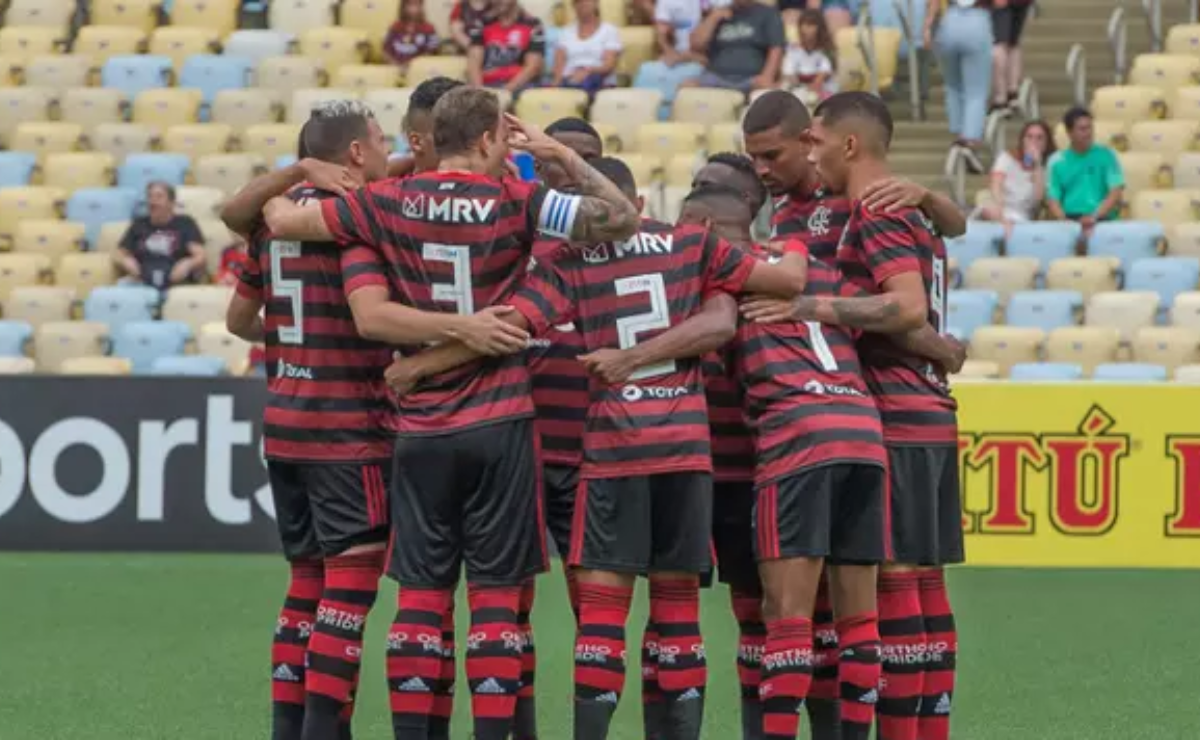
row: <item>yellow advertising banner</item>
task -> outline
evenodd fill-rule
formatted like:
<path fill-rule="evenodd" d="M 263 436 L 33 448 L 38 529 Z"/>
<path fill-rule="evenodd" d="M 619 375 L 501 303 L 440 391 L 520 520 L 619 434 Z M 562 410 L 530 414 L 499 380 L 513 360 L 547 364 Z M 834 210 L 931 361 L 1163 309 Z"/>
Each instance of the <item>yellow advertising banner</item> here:
<path fill-rule="evenodd" d="M 968 564 L 1020 566 L 1200 568 L 1200 388 L 1177 385 L 1114 385 L 1083 383 L 1048 385 L 963 383 L 953 389 L 959 403 L 959 448 Z"/>

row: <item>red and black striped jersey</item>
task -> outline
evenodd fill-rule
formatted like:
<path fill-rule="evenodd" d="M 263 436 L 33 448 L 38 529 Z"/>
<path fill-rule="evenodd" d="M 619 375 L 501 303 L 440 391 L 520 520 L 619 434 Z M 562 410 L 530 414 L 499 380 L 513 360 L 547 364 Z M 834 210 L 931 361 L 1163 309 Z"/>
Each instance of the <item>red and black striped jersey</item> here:
<path fill-rule="evenodd" d="M 269 398 L 264 413 L 264 450 L 266 458 L 304 462 L 342 462 L 386 459 L 391 457 L 395 413 L 382 376 L 391 360 L 391 352 L 382 344 L 359 337 L 344 291 L 341 267 L 342 248 L 332 242 L 300 242 L 275 239 L 264 229 L 251 238 L 248 256 L 236 288 L 243 297 L 263 302 Z M 289 193 L 292 200 L 329 199 L 334 195 L 303 185 Z"/>
<path fill-rule="evenodd" d="M 699 227 L 677 227 L 647 219 L 638 233 L 625 242 L 563 247 L 550 260 L 540 261 L 510 303 L 527 318 L 536 335 L 553 325 L 571 321 L 578 324 L 588 351 L 609 347 L 628 348 L 678 324 L 698 310 L 705 295 L 718 291 L 738 293 L 754 268 L 755 259 Z M 581 475 L 589 478 L 620 477 L 682 471 L 712 471 L 707 407 L 699 358 L 690 358 L 641 369 L 625 383 L 610 386 L 593 380 L 585 433 Z"/>
<path fill-rule="evenodd" d="M 850 217 L 850 203 L 846 198 L 834 196 L 824 186 L 813 190 L 798 190 L 775 201 L 771 221 L 772 229 L 771 233 L 772 239 L 794 238 L 804 242 L 813 258 L 832 264 L 835 260 L 839 241 Z"/>
<path fill-rule="evenodd" d="M 855 346 L 854 330 L 813 322 L 791 322 L 764 324 L 741 322 L 734 344 L 736 362 L 745 393 L 747 419 L 755 435 L 756 457 L 755 483 L 760 486 L 815 466 L 838 463 L 886 464 L 879 414 L 864 379 Z M 844 295 L 859 292 L 843 283 L 840 273 L 827 264 L 810 258 L 805 296 Z"/>
<path fill-rule="evenodd" d="M 586 352 L 582 335 L 573 323 L 551 326 L 542 336 L 530 339 L 526 356 L 532 379 L 532 392 L 535 409 L 535 422 L 541 438 L 541 456 L 544 463 L 578 468 L 582 455 L 582 439 L 589 402 L 589 374 L 578 357 Z M 543 241 L 534 244 L 534 259 L 546 259 L 563 246 L 562 242 Z"/>
<path fill-rule="evenodd" d="M 846 279 L 871 294 L 879 294 L 887 280 L 903 273 L 916 273 L 921 277 L 927 297 L 929 322 L 940 334 L 945 332 L 948 287 L 945 246 L 931 222 L 921 211 L 912 208 L 893 213 L 872 213 L 856 203 L 838 254 L 838 265 Z M 957 439 L 956 401 L 951 397 L 942 368 L 925 359 L 906 352 L 882 335 L 866 333 L 860 339 L 858 345 L 866 379 L 879 408 L 887 442 L 921 444 L 951 444 Z"/>
<path fill-rule="evenodd" d="M 328 228 L 342 244 L 363 244 L 377 251 L 387 269 L 393 300 L 421 310 L 472 314 L 511 293 L 525 273 L 536 231 L 568 231 L 580 199 L 551 191 L 540 185 L 464 172 L 429 172 L 373 183 L 340 199 L 323 202 L 323 216 Z M 399 401 L 401 435 L 439 434 L 533 416 L 529 374 L 523 356 L 487 357 L 426 380 Z"/>
<path fill-rule="evenodd" d="M 755 457 L 754 440 L 745 418 L 742 388 L 735 374 L 735 369 L 729 346 L 718 352 L 707 355 L 702 359 L 705 393 L 708 409 L 712 452 L 714 480 L 732 482 L 749 481 L 754 479 Z"/>

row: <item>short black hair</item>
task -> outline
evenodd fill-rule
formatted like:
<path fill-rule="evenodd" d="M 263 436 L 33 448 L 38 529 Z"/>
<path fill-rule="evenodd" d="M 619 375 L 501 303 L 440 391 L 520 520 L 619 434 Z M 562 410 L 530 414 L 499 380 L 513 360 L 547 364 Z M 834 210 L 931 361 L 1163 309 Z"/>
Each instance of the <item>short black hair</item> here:
<path fill-rule="evenodd" d="M 145 190 L 147 197 L 152 189 L 161 189 L 166 193 L 170 202 L 175 203 L 177 199 L 177 192 L 175 187 L 167 181 L 159 180 L 153 180 L 146 184 Z"/>
<path fill-rule="evenodd" d="M 422 81 L 413 91 L 408 102 L 408 106 L 403 119 L 403 128 L 408 131 L 411 125 L 411 117 L 414 113 L 423 114 L 430 114 L 441 97 L 451 90 L 464 86 L 464 82 L 442 76 L 438 76 Z"/>
<path fill-rule="evenodd" d="M 707 164 L 718 164 L 730 167 L 747 177 L 753 184 L 754 192 L 750 194 L 752 199 L 757 202 L 764 203 L 770 195 L 760 179 L 751 159 L 746 155 L 733 152 L 719 152 L 708 156 Z"/>
<path fill-rule="evenodd" d="M 621 160 L 614 157 L 607 157 L 601 156 L 589 161 L 590 166 L 615 185 L 632 201 L 638 197 L 638 186 L 635 178 L 629 167 Z"/>
<path fill-rule="evenodd" d="M 749 106 L 742 123 L 743 133 L 748 134 L 758 134 L 780 126 L 783 134 L 790 137 L 797 136 L 811 125 L 811 115 L 802 101 L 795 95 L 790 92 L 781 90 L 772 90 L 761 95 Z"/>
<path fill-rule="evenodd" d="M 565 117 L 555 121 L 545 128 L 545 133 L 551 136 L 561 133 L 575 133 L 587 135 L 594 138 L 598 141 L 602 141 L 602 137 L 594 127 L 587 121 L 578 117 Z"/>
<path fill-rule="evenodd" d="M 433 109 L 434 123 L 434 146 L 440 158 L 463 153 L 474 147 L 486 133 L 498 131 L 502 109 L 498 98 L 494 91 L 462 85 L 449 90 L 438 100 Z"/>
<path fill-rule="evenodd" d="M 1068 133 L 1072 130 L 1078 121 L 1084 118 L 1093 118 L 1092 114 L 1087 108 L 1080 106 L 1070 108 L 1064 115 L 1063 120 L 1063 124 Z"/>
<path fill-rule="evenodd" d="M 369 122 L 374 119 L 373 111 L 361 101 L 349 100 L 333 100 L 319 103 L 314 106 L 308 120 L 301 129 L 298 156 L 302 158 L 310 157 L 328 162 L 339 162 L 345 157 L 351 143 L 356 140 L 365 141 L 369 135 Z"/>
<path fill-rule="evenodd" d="M 712 206 L 727 205 L 735 202 L 749 211 L 750 207 L 743 194 L 738 188 L 722 184 L 706 183 L 693 188 L 683 199 L 683 204 L 696 203 Z"/>
<path fill-rule="evenodd" d="M 821 118 L 825 125 L 833 127 L 844 121 L 854 119 L 866 122 L 878 127 L 881 139 L 878 143 L 884 153 L 889 149 L 894 130 L 894 121 L 886 103 L 880 97 L 866 92 L 853 91 L 836 93 L 820 103 L 813 114 Z"/>

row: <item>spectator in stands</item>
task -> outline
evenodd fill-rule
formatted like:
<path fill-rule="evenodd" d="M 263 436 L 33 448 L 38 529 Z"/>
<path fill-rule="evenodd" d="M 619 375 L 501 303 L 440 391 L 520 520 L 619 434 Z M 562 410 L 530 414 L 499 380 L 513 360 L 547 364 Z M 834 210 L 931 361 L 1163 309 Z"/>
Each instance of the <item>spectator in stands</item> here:
<path fill-rule="evenodd" d="M 403 0 L 398 18 L 390 28 L 383 42 L 383 53 L 396 65 L 404 67 L 416 57 L 427 54 L 436 54 L 439 48 L 440 42 L 436 29 L 425 17 L 423 0 Z"/>
<path fill-rule="evenodd" d="M 983 5 L 989 0 L 952 0 L 943 13 L 942 0 L 928 0 L 923 37 L 925 47 L 936 51 L 943 77 L 947 115 L 951 134 L 955 137 L 954 144 L 965 155 L 969 170 L 980 175 L 985 171 L 978 153 L 982 141 L 987 113 L 992 60 L 991 54 L 992 38 L 991 14 Z"/>
<path fill-rule="evenodd" d="M 618 28 L 610 23 L 600 20 L 598 0 L 574 0 L 576 22 L 564 28 L 558 39 L 555 49 L 552 83 L 556 86 L 582 89 L 592 95 L 602 88 L 615 84 L 614 74 L 623 45 Z"/>
<path fill-rule="evenodd" d="M 995 159 L 991 173 L 990 190 L 993 202 L 978 209 L 974 217 L 1003 223 L 1007 232 L 1011 232 L 1013 224 L 1035 220 L 1042 207 L 1046 191 L 1046 163 L 1055 150 L 1051 128 L 1041 120 L 1027 122 L 1021 132 L 1017 146 L 1010 151 L 1003 151 Z"/>
<path fill-rule="evenodd" d="M 693 52 L 707 54 L 708 60 L 707 69 L 695 78 L 684 82 L 683 86 L 726 88 L 748 93 L 754 90 L 769 89 L 777 87 L 785 42 L 785 35 L 779 11 L 754 0 L 726 0 L 727 4 L 715 8 L 709 12 L 691 34 L 691 44 Z"/>
<path fill-rule="evenodd" d="M 1023 75 L 1023 63 L 1020 40 L 1032 0 L 992 0 L 993 57 L 992 108 L 999 109 L 1015 105 Z"/>
<path fill-rule="evenodd" d="M 467 74 L 468 80 L 473 85 L 504 89 L 515 96 L 528 87 L 536 84 L 544 70 L 545 34 L 542 21 L 524 11 L 517 0 L 494 0 L 493 7 L 495 13 L 493 19 L 470 34 Z"/>
<path fill-rule="evenodd" d="M 806 9 L 801 12 L 797 23 L 798 43 L 789 43 L 782 65 L 783 84 L 789 88 L 811 108 L 836 91 L 836 82 L 834 78 L 836 50 L 831 33 L 821 12 L 813 9 Z"/>
<path fill-rule="evenodd" d="M 189 216 L 175 213 L 176 196 L 174 187 L 165 182 L 155 181 L 146 186 L 146 200 L 147 214 L 134 219 L 122 237 L 119 248 L 114 252 L 113 259 L 119 271 L 129 280 L 141 282 L 164 291 L 173 285 L 194 282 L 203 275 L 206 259 L 203 237 L 195 221 Z"/>
<path fill-rule="evenodd" d="M 656 43 L 660 53 L 659 60 L 644 63 L 640 68 L 634 82 L 635 87 L 656 89 L 663 93 L 663 117 L 668 113 L 676 92 L 682 82 L 703 74 L 705 60 L 704 54 L 693 52 L 690 40 L 692 31 L 699 26 L 705 9 L 704 0 L 656 0 L 654 14 L 654 21 L 656 32 Z"/>
<path fill-rule="evenodd" d="M 492 19 L 492 10 L 490 0 L 460 0 L 453 7 L 450 17 L 450 30 L 452 40 L 462 53 L 466 54 L 471 45 L 471 34 L 480 30 Z"/>
<path fill-rule="evenodd" d="M 1077 106 L 1066 113 L 1063 120 L 1070 142 L 1069 148 L 1057 152 L 1048 162 L 1047 206 L 1053 218 L 1074 220 L 1082 224 L 1085 239 L 1098 222 L 1117 218 L 1124 193 L 1125 181 L 1117 155 L 1110 147 L 1095 142 L 1092 116 L 1088 110 Z"/>

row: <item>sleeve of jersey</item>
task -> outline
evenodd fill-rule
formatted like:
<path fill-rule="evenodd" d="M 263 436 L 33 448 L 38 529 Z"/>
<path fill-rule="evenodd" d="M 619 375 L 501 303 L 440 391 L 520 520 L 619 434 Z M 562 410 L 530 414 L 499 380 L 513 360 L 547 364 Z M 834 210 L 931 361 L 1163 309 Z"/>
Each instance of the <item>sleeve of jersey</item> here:
<path fill-rule="evenodd" d="M 570 239 L 582 200 L 581 196 L 568 194 L 538 185 L 532 189 L 528 197 L 529 214 L 533 217 L 535 230 L 545 237 L 555 239 Z"/>
<path fill-rule="evenodd" d="M 875 213 L 865 214 L 861 226 L 861 237 L 868 268 L 876 285 L 881 287 L 884 282 L 894 276 L 909 272 L 920 273 L 919 241 L 914 227 L 904 214 L 890 214 Z"/>
<path fill-rule="evenodd" d="M 507 303 L 524 316 L 530 325 L 530 332 L 535 335 L 540 335 L 553 326 L 573 321 L 575 317 L 574 291 L 570 282 L 559 270 L 540 263 L 535 269 L 528 273 L 520 287 Z"/>
<path fill-rule="evenodd" d="M 243 264 L 243 268 L 238 275 L 238 279 L 235 289 L 238 295 L 251 300 L 262 300 L 263 278 L 259 262 L 260 246 L 262 242 L 261 233 L 252 234 L 248 245 L 247 254 Z"/>
<path fill-rule="evenodd" d="M 376 243 L 377 227 L 376 207 L 371 185 L 352 192 L 340 198 L 331 198 L 321 201 L 321 210 L 326 227 L 338 242 L 345 244 L 357 243 L 370 245 Z"/>
<path fill-rule="evenodd" d="M 342 251 L 340 257 L 340 263 L 343 279 L 343 288 L 345 295 L 349 296 L 358 289 L 366 287 L 387 287 L 388 283 L 387 278 L 386 268 L 380 256 L 376 251 L 361 245 L 354 245 Z"/>
<path fill-rule="evenodd" d="M 749 253 L 733 246 L 728 242 L 710 233 L 706 238 L 705 252 L 709 255 L 708 268 L 704 277 L 703 295 L 709 298 L 713 292 L 723 292 L 733 294 L 741 292 L 757 262 L 756 258 Z"/>

